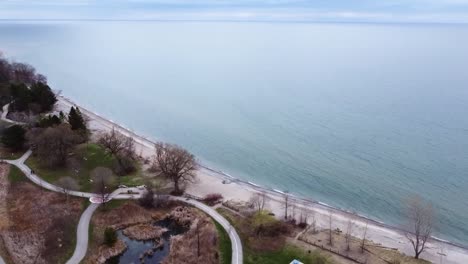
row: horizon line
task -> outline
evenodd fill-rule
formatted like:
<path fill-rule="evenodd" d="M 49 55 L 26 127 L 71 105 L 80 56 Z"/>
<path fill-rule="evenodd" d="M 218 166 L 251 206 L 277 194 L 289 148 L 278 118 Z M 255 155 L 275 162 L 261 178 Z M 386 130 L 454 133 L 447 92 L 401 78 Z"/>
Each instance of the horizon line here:
<path fill-rule="evenodd" d="M 379 24 L 383 25 L 387 24 L 389 25 L 393 24 L 398 25 L 457 25 L 464 26 L 468 25 L 468 22 L 451 22 L 437 21 L 433 22 L 413 21 L 351 21 L 339 20 L 335 21 L 331 20 L 330 21 L 318 20 L 282 20 L 240 19 L 131 19 L 91 18 L 69 18 L 49 18 L 0 18 L 0 22 L 9 21 L 31 21 L 72 22 L 80 22 L 78 21 L 87 22 L 202 22 L 206 23 L 213 22 L 245 23 L 299 23 L 322 24 Z"/>

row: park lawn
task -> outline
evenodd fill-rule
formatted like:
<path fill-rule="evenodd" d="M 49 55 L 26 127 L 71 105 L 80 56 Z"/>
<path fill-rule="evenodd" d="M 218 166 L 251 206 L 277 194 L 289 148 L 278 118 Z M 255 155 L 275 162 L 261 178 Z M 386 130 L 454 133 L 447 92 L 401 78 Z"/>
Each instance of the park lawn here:
<path fill-rule="evenodd" d="M 244 264 L 254 264 L 258 263 L 267 264 L 279 264 L 290 263 L 294 258 L 306 264 L 331 264 L 333 262 L 322 255 L 318 252 L 308 252 L 298 247 L 286 243 L 281 249 L 270 251 L 260 251 L 250 248 L 247 237 L 249 235 L 242 232 L 241 223 L 237 218 L 240 217 L 222 208 L 218 208 L 217 211 L 227 219 L 235 228 L 241 238 L 242 242 L 244 257 Z M 256 217 L 254 222 L 258 222 L 264 223 L 271 220 L 267 214 L 259 213 Z"/>
<path fill-rule="evenodd" d="M 115 159 L 106 154 L 103 148 L 96 144 L 88 143 L 90 144 L 82 144 L 77 146 L 74 152 L 75 157 L 79 159 L 79 169 L 73 169 L 68 167 L 53 169 L 48 168 L 41 165 L 37 157 L 32 156 L 25 162 L 29 167 L 44 180 L 51 183 L 55 183 L 62 177 L 69 176 L 77 180 L 77 182 L 80 186 L 79 191 L 88 192 L 92 192 L 92 184 L 90 180 L 90 175 L 93 170 L 98 167 L 104 167 L 111 168 Z M 122 184 L 135 185 L 141 184 L 142 180 L 142 173 L 140 167 L 136 172 L 130 175 L 120 177 Z"/>
<path fill-rule="evenodd" d="M 128 175 L 122 176 L 119 177 L 120 181 L 120 184 L 128 186 L 128 187 L 135 186 L 143 185 L 144 184 L 144 180 L 141 163 L 138 161 L 136 166 L 137 168 L 138 169 L 134 172 Z"/>
<path fill-rule="evenodd" d="M 213 219 L 213 221 L 215 224 L 216 228 L 218 232 L 219 242 L 219 250 L 220 254 L 221 264 L 227 264 L 231 263 L 232 255 L 232 245 L 229 236 L 226 231 L 218 222 Z"/>
<path fill-rule="evenodd" d="M 301 249 L 295 246 L 289 245 L 285 245 L 281 250 L 277 251 L 259 253 L 261 252 L 254 252 L 250 250 L 247 250 L 244 255 L 244 263 L 249 264 L 259 263 L 270 264 L 290 263 L 293 259 L 297 259 L 305 264 L 324 264 L 331 263 L 328 259 L 316 252 L 308 253 Z"/>

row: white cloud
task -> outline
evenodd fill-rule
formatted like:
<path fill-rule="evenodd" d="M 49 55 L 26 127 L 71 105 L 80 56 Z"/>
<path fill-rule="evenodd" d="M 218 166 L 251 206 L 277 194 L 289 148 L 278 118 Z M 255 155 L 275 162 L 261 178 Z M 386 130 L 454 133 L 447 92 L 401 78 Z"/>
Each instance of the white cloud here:
<path fill-rule="evenodd" d="M 382 0 L 378 1 L 364 0 L 354 0 L 360 6 L 341 5 L 345 0 L 308 1 L 304 0 L 43 0 L 0 0 L 0 19 L 150 19 L 183 20 L 233 20 L 244 21 L 248 20 L 263 21 L 330 21 L 373 22 L 462 23 L 468 23 L 468 0 Z M 448 8 L 456 5 L 458 8 Z M 459 8 L 459 6 L 466 6 L 466 8 Z M 175 4 L 178 8 L 172 8 Z M 194 3 L 198 4 L 194 8 Z"/>

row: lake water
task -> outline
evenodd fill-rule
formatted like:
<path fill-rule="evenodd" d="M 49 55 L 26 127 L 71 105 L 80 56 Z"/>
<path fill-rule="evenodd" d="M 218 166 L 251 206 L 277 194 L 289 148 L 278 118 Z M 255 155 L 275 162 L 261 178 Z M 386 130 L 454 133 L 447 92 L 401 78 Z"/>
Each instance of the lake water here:
<path fill-rule="evenodd" d="M 127 249 L 120 255 L 112 258 L 107 261 L 106 264 L 113 264 L 117 263 L 128 264 L 134 264 L 141 263 L 140 258 L 146 252 L 154 248 L 155 245 L 160 245 L 153 240 L 141 241 L 131 239 L 123 234 L 123 230 L 119 230 L 117 233 L 119 239 L 123 240 L 127 247 Z M 171 236 L 179 235 L 187 232 L 189 228 L 184 227 L 177 224 L 172 220 L 168 219 L 164 219 L 155 222 L 154 225 L 169 229 L 159 239 L 162 243 L 162 247 L 155 250 L 153 255 L 147 255 L 142 259 L 147 263 L 160 263 L 170 254 L 170 248 Z"/>
<path fill-rule="evenodd" d="M 419 194 L 433 203 L 438 212 L 437 236 L 468 245 L 468 61 L 468 27 L 453 25 L 385 25 L 359 24 L 152 22 L 27 22 L 3 21 L 0 25 L 0 48 L 9 56 L 32 64 L 48 77 L 51 86 L 78 103 L 150 137 L 179 144 L 196 154 L 203 163 L 238 177 L 266 186 L 284 190 L 369 216 L 393 225 L 401 224 L 402 199 L 414 194 Z"/>

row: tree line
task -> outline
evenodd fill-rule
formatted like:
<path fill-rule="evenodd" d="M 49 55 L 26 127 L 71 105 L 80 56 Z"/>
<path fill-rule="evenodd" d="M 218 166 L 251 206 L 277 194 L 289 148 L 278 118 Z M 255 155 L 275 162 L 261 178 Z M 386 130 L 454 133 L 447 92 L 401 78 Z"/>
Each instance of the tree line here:
<path fill-rule="evenodd" d="M 0 102 L 3 105 L 7 103 L 11 103 L 10 108 L 11 111 L 29 111 L 35 114 L 43 113 L 50 111 L 57 100 L 55 95 L 47 84 L 47 80 L 45 76 L 36 72 L 36 69 L 32 66 L 28 64 L 17 62 L 11 62 L 4 57 L 0 51 Z"/>

